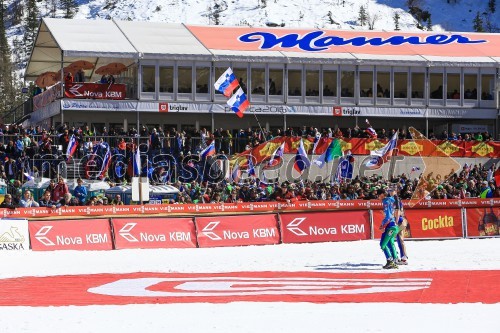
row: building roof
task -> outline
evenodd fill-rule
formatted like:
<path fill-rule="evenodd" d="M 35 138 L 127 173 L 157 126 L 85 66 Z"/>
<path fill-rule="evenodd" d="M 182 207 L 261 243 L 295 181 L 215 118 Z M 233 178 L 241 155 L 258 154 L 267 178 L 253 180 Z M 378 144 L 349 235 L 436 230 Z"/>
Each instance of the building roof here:
<path fill-rule="evenodd" d="M 201 26 L 166 23 L 106 20 L 84 20 L 44 18 L 41 23 L 38 35 L 25 74 L 26 80 L 33 80 L 43 72 L 60 70 L 62 58 L 65 65 L 77 60 L 86 60 L 95 64 L 96 68 L 109 63 L 118 61 L 128 65 L 140 59 L 167 60 L 183 60 L 255 62 L 344 64 L 368 64 L 446 66 L 473 66 L 500 67 L 500 34 L 443 32 L 355 31 L 304 29 Z"/>

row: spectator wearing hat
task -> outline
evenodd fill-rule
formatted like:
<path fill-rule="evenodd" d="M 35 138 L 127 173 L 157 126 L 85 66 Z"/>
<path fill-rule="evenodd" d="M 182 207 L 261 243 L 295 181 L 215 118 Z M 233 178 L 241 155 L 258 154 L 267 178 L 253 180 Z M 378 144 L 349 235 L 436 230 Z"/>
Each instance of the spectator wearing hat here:
<path fill-rule="evenodd" d="M 487 181 L 486 180 L 481 182 L 481 185 L 479 193 L 479 197 L 484 199 L 487 198 L 492 198 L 493 196 L 493 192 Z"/>
<path fill-rule="evenodd" d="M 16 207 L 13 202 L 12 197 L 10 194 L 6 194 L 4 197 L 4 200 L 0 204 L 0 208 L 4 208 L 15 209 Z"/>

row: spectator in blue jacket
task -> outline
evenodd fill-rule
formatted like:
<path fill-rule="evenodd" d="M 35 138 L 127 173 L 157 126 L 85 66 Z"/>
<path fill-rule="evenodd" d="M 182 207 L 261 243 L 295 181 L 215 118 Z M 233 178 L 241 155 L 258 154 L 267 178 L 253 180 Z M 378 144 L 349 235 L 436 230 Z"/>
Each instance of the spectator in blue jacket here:
<path fill-rule="evenodd" d="M 74 189 L 73 194 L 75 198 L 76 198 L 81 205 L 85 205 L 86 201 L 87 193 L 87 189 L 84 185 L 83 187 L 83 180 L 80 178 L 78 178 L 77 181 L 77 185 Z"/>

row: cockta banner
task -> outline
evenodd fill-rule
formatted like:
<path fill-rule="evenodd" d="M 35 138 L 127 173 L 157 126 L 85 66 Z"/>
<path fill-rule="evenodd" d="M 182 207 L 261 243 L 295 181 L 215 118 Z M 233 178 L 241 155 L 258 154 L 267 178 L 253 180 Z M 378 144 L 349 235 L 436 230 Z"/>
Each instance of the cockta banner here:
<path fill-rule="evenodd" d="M 405 215 L 408 221 L 406 236 L 409 238 L 450 238 L 463 237 L 462 224 L 462 215 L 460 209 L 417 209 L 415 210 L 405 210 Z M 380 238 L 382 231 L 378 230 L 384 217 L 382 210 L 373 210 L 374 238 Z"/>

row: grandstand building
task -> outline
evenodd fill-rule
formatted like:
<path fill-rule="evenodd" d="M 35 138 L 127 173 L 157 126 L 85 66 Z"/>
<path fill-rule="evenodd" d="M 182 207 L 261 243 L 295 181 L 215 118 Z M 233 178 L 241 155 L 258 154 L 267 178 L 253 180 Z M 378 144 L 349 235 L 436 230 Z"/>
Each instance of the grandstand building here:
<path fill-rule="evenodd" d="M 456 132 L 471 133 L 488 131 L 499 138 L 500 56 L 500 34 L 429 32 L 341 31 L 334 30 L 203 26 L 162 23 L 104 20 L 74 20 L 43 18 L 25 74 L 26 80 L 32 81 L 47 71 L 57 72 L 75 61 L 84 60 L 93 64 L 93 68 L 84 68 L 84 82 L 61 82 L 34 97 L 34 110 L 25 125 L 56 126 L 63 122 L 75 127 L 87 125 L 101 131 L 104 127 L 127 128 L 139 126 L 175 128 L 237 129 L 258 126 L 253 113 L 257 115 L 262 125 L 270 129 L 309 126 L 324 128 L 364 126 L 364 119 L 368 117 L 374 128 L 402 128 L 411 125 L 426 133 Z M 232 68 L 252 104 L 242 119 L 235 116 L 226 103 L 227 98 L 214 90 L 214 82 L 228 67 Z M 114 83 L 100 83 L 101 75 L 98 69 L 112 63 L 124 64 L 124 69 L 117 69 Z"/>

